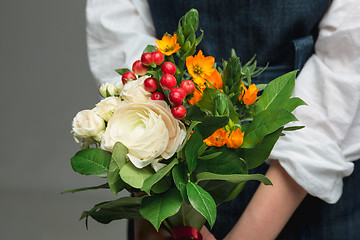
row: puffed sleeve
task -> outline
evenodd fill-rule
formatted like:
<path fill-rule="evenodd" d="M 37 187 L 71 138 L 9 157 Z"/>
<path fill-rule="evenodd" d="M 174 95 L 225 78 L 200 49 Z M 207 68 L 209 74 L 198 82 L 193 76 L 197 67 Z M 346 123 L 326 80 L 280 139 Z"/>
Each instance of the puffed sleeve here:
<path fill-rule="evenodd" d="M 105 82 L 115 82 L 119 80 L 119 75 L 113 70 L 120 68 L 131 68 L 133 62 L 141 58 L 141 53 L 148 44 L 155 45 L 155 32 L 147 0 L 87 0 L 86 12 L 87 26 L 87 35 L 88 57 L 91 71 L 99 84 Z"/>
<path fill-rule="evenodd" d="M 286 132 L 286 136 L 281 137 L 275 147 L 270 157 L 279 160 L 282 166 L 296 182 L 300 185 L 310 194 L 320 198 L 329 203 L 336 203 L 342 194 L 343 178 L 351 174 L 353 170 L 353 165 L 352 161 L 360 159 L 360 23 L 360 2 L 356 0 L 335 0 L 320 24 L 320 31 L 315 47 L 315 53 L 307 62 L 297 79 L 294 95 L 303 99 L 309 105 L 299 107 L 294 113 L 305 128 L 294 132 Z"/>

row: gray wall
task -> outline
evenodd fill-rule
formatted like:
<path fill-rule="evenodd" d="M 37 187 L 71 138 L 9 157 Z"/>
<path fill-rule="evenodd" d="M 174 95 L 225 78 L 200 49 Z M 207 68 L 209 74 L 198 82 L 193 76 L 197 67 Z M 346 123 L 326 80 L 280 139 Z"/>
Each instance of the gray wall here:
<path fill-rule="evenodd" d="M 82 176 L 73 172 L 70 165 L 70 158 L 79 148 L 70 135 L 72 117 L 80 110 L 93 107 L 99 99 L 96 84 L 89 70 L 86 52 L 85 13 L 86 1 L 63 0 L 59 1 L 41 0 L 0 0 L 0 77 L 1 83 L 0 92 L 2 113 L 0 120 L 1 131 L 0 168 L 0 239 L 56 240 L 105 239 L 125 239 L 125 220 L 114 222 L 108 225 L 103 225 L 91 220 L 88 232 L 83 221 L 78 221 L 82 211 L 90 209 L 96 203 L 117 198 L 105 190 L 82 193 L 61 195 L 60 192 L 68 189 L 99 184 L 105 182 L 95 178 Z"/>

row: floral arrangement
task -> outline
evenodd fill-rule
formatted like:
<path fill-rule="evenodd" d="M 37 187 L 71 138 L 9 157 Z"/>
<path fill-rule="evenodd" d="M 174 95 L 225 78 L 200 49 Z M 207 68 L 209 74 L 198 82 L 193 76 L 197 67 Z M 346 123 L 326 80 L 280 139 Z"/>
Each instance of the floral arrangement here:
<path fill-rule="evenodd" d="M 215 222 L 217 205 L 235 198 L 240 192 L 247 180 L 256 180 L 268 185 L 272 182 L 261 174 L 248 174 L 248 170 L 261 164 L 266 160 L 279 137 L 287 130 L 295 130 L 302 127 L 284 128 L 284 125 L 297 120 L 291 112 L 298 106 L 305 103 L 300 99 L 291 97 L 294 88 L 296 72 L 291 72 L 274 80 L 267 85 L 255 85 L 250 81 L 264 70 L 256 68 L 256 62 L 253 58 L 243 66 L 234 52 L 228 61 L 222 61 L 222 67 L 216 67 L 215 60 L 212 56 L 205 56 L 201 50 L 195 51 L 202 38 L 203 32 L 197 37 L 198 24 L 198 12 L 193 8 L 180 19 L 177 30 L 173 35 L 165 34 L 161 40 L 156 40 L 156 46 L 147 46 L 140 59 L 134 63 L 132 69 L 119 69 L 115 70 L 122 76 L 118 84 L 105 83 L 100 86 L 100 94 L 105 98 L 92 109 L 79 112 L 73 120 L 72 129 L 75 140 L 80 143 L 82 148 L 71 160 L 72 170 L 85 175 L 94 175 L 107 179 L 103 185 L 70 190 L 66 192 L 74 192 L 92 189 L 108 188 L 114 195 L 124 189 L 136 195 L 96 204 L 91 210 L 83 212 L 82 218 L 86 218 L 86 225 L 89 216 L 101 223 L 108 223 L 114 220 L 126 218 L 131 219 L 142 218 L 148 220 L 157 231 L 162 225 L 173 233 L 175 240 L 185 237 L 198 239 L 194 234 L 184 231 L 184 227 L 199 231 L 206 220 L 212 228 Z"/>

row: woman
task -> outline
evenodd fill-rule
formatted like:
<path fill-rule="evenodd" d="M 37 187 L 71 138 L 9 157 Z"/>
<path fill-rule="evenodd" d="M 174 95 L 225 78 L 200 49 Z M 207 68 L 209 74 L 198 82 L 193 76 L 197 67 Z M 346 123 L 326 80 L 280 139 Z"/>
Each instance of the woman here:
<path fill-rule="evenodd" d="M 272 163 L 266 175 L 274 182 L 274 187 L 260 186 L 251 201 L 250 200 L 257 187 L 254 183 L 247 184 L 247 188 L 233 201 L 220 206 L 217 221 L 211 234 L 204 228 L 202 232 L 206 239 L 252 239 L 273 239 L 277 237 L 287 239 L 351 239 L 358 235 L 360 227 L 360 211 L 356 203 L 360 202 L 360 197 L 355 188 L 356 182 L 360 181 L 359 164 L 356 160 L 360 159 L 360 86 L 360 8 L 358 0 L 338 0 L 331 3 L 327 0 L 307 1 L 217 1 L 169 1 L 155 0 L 149 1 L 149 5 L 144 1 L 102 1 L 88 0 L 87 10 L 89 59 L 92 71 L 99 82 L 114 81 L 119 78 L 112 70 L 121 66 L 130 66 L 147 44 L 154 44 L 155 32 L 160 36 L 167 31 L 176 31 L 178 18 L 191 8 L 199 9 L 200 27 L 206 31 L 200 49 L 217 59 L 227 59 L 230 53 L 229 49 L 234 48 L 244 62 L 257 53 L 258 65 L 264 65 L 269 62 L 269 68 L 257 82 L 267 82 L 284 73 L 294 69 L 302 69 L 298 76 L 294 95 L 303 99 L 310 106 L 299 108 L 295 113 L 298 118 L 306 127 L 299 131 L 289 133 L 280 138 L 271 155 Z M 266 172 L 267 166 L 261 166 L 262 171 Z M 349 177 L 354 168 L 355 160 L 355 172 Z M 315 40 L 315 52 L 312 52 Z M 345 182 L 343 193 L 343 177 Z"/>

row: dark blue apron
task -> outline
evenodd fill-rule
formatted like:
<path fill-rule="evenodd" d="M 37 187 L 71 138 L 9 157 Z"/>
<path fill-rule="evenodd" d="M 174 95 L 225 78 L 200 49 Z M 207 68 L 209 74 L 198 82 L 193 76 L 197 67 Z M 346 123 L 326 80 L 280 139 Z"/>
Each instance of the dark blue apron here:
<path fill-rule="evenodd" d="M 197 49 L 202 49 L 205 55 L 211 55 L 218 61 L 229 58 L 231 48 L 235 49 L 242 62 L 246 62 L 256 53 L 259 66 L 264 66 L 269 63 L 268 69 L 257 79 L 257 83 L 266 83 L 285 73 L 295 69 L 300 70 L 313 52 L 314 41 L 317 36 L 318 24 L 331 3 L 329 0 L 238 0 L 234 1 L 226 0 L 179 0 L 175 1 L 163 0 L 148 0 L 150 7 L 158 39 L 166 32 L 171 33 L 176 31 L 179 19 L 191 8 L 196 8 L 199 12 L 200 26 L 205 32 L 203 40 Z M 356 162 L 354 173 L 349 177 L 344 179 L 344 194 L 337 204 L 331 205 L 311 196 L 307 196 L 278 237 L 278 239 L 357 239 L 360 235 L 360 215 L 359 206 L 360 192 L 353 183 L 360 182 L 360 167 Z M 232 228 L 241 215 L 256 190 L 258 183 L 249 181 L 236 199 L 219 206 L 216 224 L 211 231 L 217 239 L 223 239 Z M 256 173 L 265 173 L 268 167 L 264 164 L 252 171 Z"/>

